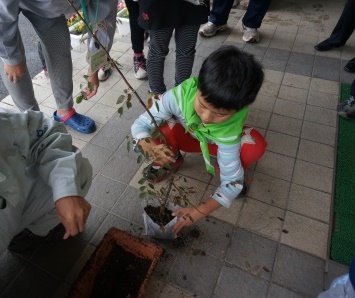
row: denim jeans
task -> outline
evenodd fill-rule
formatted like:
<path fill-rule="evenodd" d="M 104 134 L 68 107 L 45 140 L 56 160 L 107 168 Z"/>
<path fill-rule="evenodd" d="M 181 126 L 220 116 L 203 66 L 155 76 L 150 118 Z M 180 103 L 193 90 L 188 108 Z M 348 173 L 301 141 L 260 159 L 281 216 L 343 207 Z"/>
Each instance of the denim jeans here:
<path fill-rule="evenodd" d="M 243 24 L 250 28 L 259 28 L 261 25 L 263 19 L 271 4 L 271 0 L 250 0 L 247 10 L 243 18 Z M 233 5 L 234 0 L 214 0 L 213 2 L 212 9 L 210 14 L 209 21 L 216 25 L 222 25 L 226 24 L 229 16 L 230 11 Z"/>

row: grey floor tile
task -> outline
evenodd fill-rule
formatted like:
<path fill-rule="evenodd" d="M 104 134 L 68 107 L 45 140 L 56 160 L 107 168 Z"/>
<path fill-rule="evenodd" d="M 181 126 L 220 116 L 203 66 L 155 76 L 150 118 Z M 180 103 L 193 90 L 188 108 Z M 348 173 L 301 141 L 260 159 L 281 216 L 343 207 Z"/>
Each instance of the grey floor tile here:
<path fill-rule="evenodd" d="M 265 54 L 265 58 L 269 58 L 281 60 L 283 61 L 287 61 L 288 60 L 290 55 L 290 51 L 286 50 L 270 48 L 268 48 Z"/>
<path fill-rule="evenodd" d="M 213 297 L 219 298 L 232 297 L 242 297 L 255 298 L 266 297 L 267 294 L 268 282 L 263 279 L 254 277 L 250 274 L 238 268 L 234 268 L 225 266 L 222 269 L 216 288 L 214 292 Z"/>
<path fill-rule="evenodd" d="M 304 119 L 308 121 L 335 127 L 337 123 L 338 116 L 336 110 L 323 108 L 309 105 L 306 108 L 306 110 Z"/>
<path fill-rule="evenodd" d="M 14 281 L 1 297 L 8 298 L 18 297 L 35 298 L 45 298 L 52 297 L 56 290 L 60 282 L 34 265 L 29 264 L 25 268 Z"/>
<path fill-rule="evenodd" d="M 315 56 L 313 55 L 301 53 L 295 52 L 291 52 L 290 56 L 289 57 L 289 62 L 298 63 L 304 65 L 312 65 L 312 67 L 315 59 Z"/>
<path fill-rule="evenodd" d="M 301 136 L 303 138 L 312 141 L 332 146 L 336 145 L 335 144 L 335 134 L 336 130 L 335 127 L 325 125 L 316 123 L 313 123 L 308 121 L 304 121 L 303 124 Z"/>
<path fill-rule="evenodd" d="M 286 208 L 289 189 L 290 183 L 284 180 L 267 175 L 257 172 L 255 172 L 250 185 L 250 191 L 249 189 L 248 197 L 282 208 Z"/>
<path fill-rule="evenodd" d="M 253 44 L 255 45 L 249 44 L 247 43 L 244 48 L 244 51 L 249 53 L 255 56 L 257 56 L 262 58 L 264 56 L 267 49 L 268 48 L 258 46 L 258 45 Z"/>
<path fill-rule="evenodd" d="M 292 182 L 298 184 L 311 188 L 328 193 L 332 192 L 333 169 L 318 165 L 308 162 L 300 160 L 297 160 L 295 166 Z"/>
<path fill-rule="evenodd" d="M 211 297 L 218 279 L 223 263 L 219 260 L 208 255 L 194 255 L 192 249 L 189 254 L 182 254 L 177 256 L 166 280 L 170 283 L 187 290 L 192 293 L 197 294 L 202 297 Z"/>
<path fill-rule="evenodd" d="M 317 56 L 315 57 L 314 66 L 316 67 L 320 67 L 329 68 L 335 71 L 339 70 L 341 66 L 341 61 L 340 59 L 328 57 Z"/>
<path fill-rule="evenodd" d="M 338 69 L 333 69 L 328 67 L 320 66 L 315 66 L 313 69 L 313 77 L 327 80 L 335 81 L 339 81 L 340 77 L 340 70 Z"/>
<path fill-rule="evenodd" d="M 93 181 L 93 183 L 86 198 L 90 203 L 103 209 L 110 212 L 111 209 L 119 199 L 126 188 L 128 186 L 122 183 L 100 175 L 97 175 Z"/>
<path fill-rule="evenodd" d="M 111 211 L 114 214 L 124 218 L 137 224 L 138 225 L 143 226 L 143 218 L 142 216 L 143 212 L 143 208 L 142 204 L 144 199 L 139 198 L 140 190 L 129 186 L 124 190 L 119 200 L 118 199 Z"/>
<path fill-rule="evenodd" d="M 287 246 L 281 245 L 278 251 L 274 270 L 273 281 L 286 288 L 303 294 L 304 295 L 309 295 L 315 298 L 323 289 L 324 269 L 325 261 L 294 249 Z"/>
<path fill-rule="evenodd" d="M 302 127 L 302 122 L 300 119 L 290 118 L 285 116 L 273 114 L 270 121 L 269 129 L 273 131 L 278 132 L 297 137 L 300 135 Z"/>
<path fill-rule="evenodd" d="M 231 238 L 233 226 L 213 218 L 209 217 L 210 218 L 204 218 L 199 221 L 195 225 L 199 230 L 200 236 L 196 239 L 193 240 L 192 245 L 193 248 L 201 250 L 209 255 L 213 256 L 217 258 L 222 259 L 225 254 Z"/>
<path fill-rule="evenodd" d="M 301 63 L 288 61 L 286 66 L 285 68 L 285 72 L 290 73 L 306 76 L 310 77 L 312 74 L 313 66 L 308 64 L 303 64 Z"/>
<path fill-rule="evenodd" d="M 289 289 L 287 289 L 278 285 L 273 283 L 270 287 L 269 290 L 268 298 L 299 298 L 306 297 L 306 295 L 297 293 Z M 309 297 L 308 294 L 307 296 Z"/>
<path fill-rule="evenodd" d="M 130 184 L 129 183 L 139 168 L 140 166 L 135 159 L 133 160 L 127 156 L 115 153 L 109 160 L 105 167 L 101 170 L 101 174 L 110 178 L 121 182 L 126 184 Z M 123 169 L 129 169 L 129 171 L 123 171 Z"/>
<path fill-rule="evenodd" d="M 91 210 L 89 216 L 86 223 L 84 232 L 81 233 L 77 236 L 84 241 L 89 242 L 97 231 L 102 223 L 108 215 L 108 211 L 106 211 L 102 209 L 92 205 Z"/>
<path fill-rule="evenodd" d="M 238 228 L 233 234 L 231 244 L 226 255 L 226 261 L 231 264 L 258 277 L 270 280 L 272 273 L 278 243 L 264 237 L 252 233 L 246 230 Z"/>
<path fill-rule="evenodd" d="M 297 152 L 299 143 L 299 138 L 280 133 L 269 130 L 266 134 L 266 139 L 268 144 L 267 149 L 267 150 L 272 152 L 277 153 L 291 157 L 296 157 Z"/>
<path fill-rule="evenodd" d="M 10 251 L 6 251 L 0 255 L 0 268 L 1 266 L 0 275 L 0 296 L 18 274 L 23 267 L 25 266 L 26 262 L 21 258 L 16 255 L 9 252 Z"/>
<path fill-rule="evenodd" d="M 287 181 L 291 181 L 292 174 L 295 161 L 296 159 L 268 151 L 267 150 L 262 159 L 258 161 L 258 163 L 256 167 L 256 171 L 278 178 L 283 179 Z"/>
<path fill-rule="evenodd" d="M 89 143 L 83 148 L 82 152 L 83 156 L 89 159 L 91 165 L 92 165 L 94 173 L 95 172 L 99 172 L 113 153 L 113 151 L 103 148 Z"/>
<path fill-rule="evenodd" d="M 341 83 L 345 83 L 350 84 L 354 81 L 355 77 L 354 79 L 354 74 L 350 73 L 347 72 L 343 70 L 340 75 L 341 75 Z"/>
<path fill-rule="evenodd" d="M 301 139 L 299 146 L 299 150 L 298 153 L 297 158 L 302 160 L 307 161 L 331 168 L 335 167 L 334 166 L 334 154 L 335 150 L 334 147 L 306 140 Z"/>
<path fill-rule="evenodd" d="M 265 69 L 268 69 L 276 71 L 285 71 L 287 61 L 268 57 L 264 57 L 262 61 L 262 64 Z"/>

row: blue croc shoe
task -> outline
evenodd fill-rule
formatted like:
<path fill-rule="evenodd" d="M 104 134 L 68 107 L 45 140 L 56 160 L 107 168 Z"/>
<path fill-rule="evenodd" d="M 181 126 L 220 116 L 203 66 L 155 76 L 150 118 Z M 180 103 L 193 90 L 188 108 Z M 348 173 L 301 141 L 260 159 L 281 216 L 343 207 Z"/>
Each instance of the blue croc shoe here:
<path fill-rule="evenodd" d="M 58 122 L 63 122 L 64 124 L 69 126 L 80 133 L 89 134 L 95 131 L 96 130 L 96 126 L 94 121 L 90 118 L 86 116 L 76 113 L 75 109 L 73 107 L 67 114 L 61 117 L 57 115 L 57 111 L 54 112 L 53 117 L 54 115 L 54 120 Z"/>

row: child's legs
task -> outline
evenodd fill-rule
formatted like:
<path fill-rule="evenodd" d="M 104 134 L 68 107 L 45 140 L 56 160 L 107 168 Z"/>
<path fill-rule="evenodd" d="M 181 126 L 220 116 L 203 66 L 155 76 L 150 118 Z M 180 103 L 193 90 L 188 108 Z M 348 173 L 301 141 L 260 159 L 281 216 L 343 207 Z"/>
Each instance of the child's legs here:
<path fill-rule="evenodd" d="M 131 34 L 131 38 L 132 48 L 135 54 L 140 54 L 143 52 L 144 46 L 144 32 L 145 30 L 138 25 L 139 9 L 139 3 L 135 1 L 131 0 L 126 0 L 125 2 L 128 10 L 129 12 L 129 19 Z"/>
<path fill-rule="evenodd" d="M 267 143 L 263 136 L 255 129 L 250 127 L 245 126 L 243 130 L 241 141 L 241 149 L 240 156 L 242 165 L 245 170 L 251 165 L 256 162 L 262 157 L 265 152 L 267 145 Z"/>
<path fill-rule="evenodd" d="M 148 54 L 147 65 L 147 69 L 149 81 L 149 85 L 151 90 L 154 94 L 162 94 L 166 91 L 166 87 L 164 83 L 164 66 L 165 58 L 169 51 L 169 44 L 174 28 L 161 28 L 163 29 L 151 30 L 150 33 L 150 46 Z"/>
<path fill-rule="evenodd" d="M 201 153 L 200 143 L 197 139 L 193 138 L 190 134 L 185 132 L 185 128 L 181 124 L 177 122 L 170 121 L 166 123 L 160 128 L 164 135 L 166 139 L 174 154 L 181 150 L 185 152 L 194 153 Z M 209 150 L 211 155 L 216 156 L 217 154 L 217 146 L 214 144 L 209 144 Z M 159 140 L 155 142 L 161 143 Z"/>
<path fill-rule="evenodd" d="M 196 50 L 195 49 L 196 44 L 198 35 L 199 25 L 186 25 L 175 28 L 176 55 L 175 74 L 175 85 L 178 85 L 190 77 L 192 70 Z"/>

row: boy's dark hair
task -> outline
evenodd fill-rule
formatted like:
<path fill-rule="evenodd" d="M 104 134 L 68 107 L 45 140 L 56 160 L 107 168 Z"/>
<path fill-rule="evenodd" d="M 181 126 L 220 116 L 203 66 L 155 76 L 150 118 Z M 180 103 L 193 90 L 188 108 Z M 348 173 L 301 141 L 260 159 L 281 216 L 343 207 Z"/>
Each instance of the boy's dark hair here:
<path fill-rule="evenodd" d="M 240 50 L 233 46 L 223 46 L 208 56 L 203 63 L 199 73 L 198 87 L 207 102 L 216 108 L 231 110 L 239 110 L 252 103 L 255 99 L 264 80 L 264 73 L 261 64 L 251 55 Z"/>

